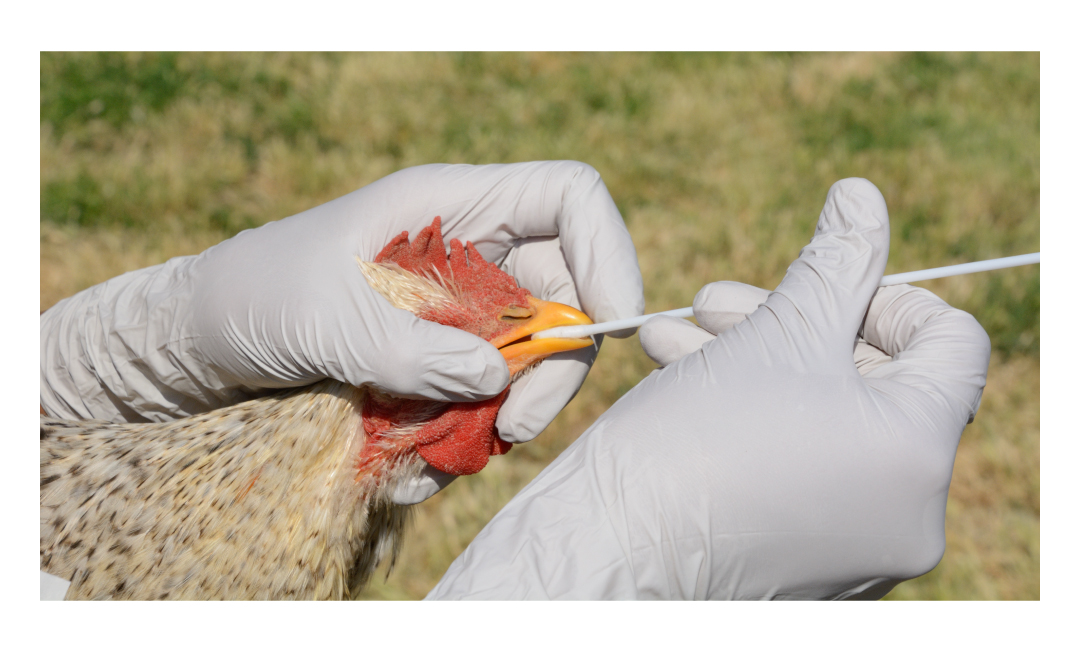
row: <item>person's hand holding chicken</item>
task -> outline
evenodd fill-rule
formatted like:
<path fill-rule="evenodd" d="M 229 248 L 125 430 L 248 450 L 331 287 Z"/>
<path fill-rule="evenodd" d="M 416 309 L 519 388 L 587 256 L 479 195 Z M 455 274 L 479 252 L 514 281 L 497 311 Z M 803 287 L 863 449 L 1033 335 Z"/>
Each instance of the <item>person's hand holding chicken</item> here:
<path fill-rule="evenodd" d="M 564 161 L 481 166 L 428 164 L 399 171 L 343 197 L 294 216 L 240 234 L 200 254 L 125 274 L 66 299 L 44 313 L 41 320 L 41 404 L 45 414 L 61 418 L 140 422 L 185 417 L 241 402 L 270 390 L 303 386 L 329 377 L 358 386 L 369 384 L 399 397 L 445 401 L 476 401 L 499 395 L 509 384 L 508 366 L 496 348 L 469 333 L 423 320 L 390 304 L 358 274 L 356 259 L 368 261 L 404 230 L 414 235 L 440 215 L 446 239 L 470 240 L 485 259 L 502 267 L 536 296 L 580 308 L 596 322 L 635 316 L 644 310 L 642 284 L 633 243 L 599 173 L 584 163 Z M 499 437 L 509 443 L 526 442 L 541 432 L 579 389 L 596 355 L 596 347 L 554 355 L 514 384 L 498 415 Z M 394 494 L 398 503 L 419 503 L 446 485 L 454 477 L 431 468 Z"/>

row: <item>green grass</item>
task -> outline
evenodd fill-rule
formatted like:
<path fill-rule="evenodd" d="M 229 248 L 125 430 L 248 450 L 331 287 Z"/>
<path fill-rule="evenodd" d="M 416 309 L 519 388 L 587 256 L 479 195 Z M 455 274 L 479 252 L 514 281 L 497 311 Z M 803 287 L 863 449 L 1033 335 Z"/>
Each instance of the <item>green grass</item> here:
<path fill-rule="evenodd" d="M 1035 54 L 478 54 L 93 54 L 41 55 L 41 308 L 126 270 L 197 252 L 242 230 L 318 205 L 406 166 L 435 162 L 483 163 L 552 159 L 584 160 L 600 170 L 632 233 L 642 265 L 648 312 L 688 305 L 702 283 L 729 278 L 772 289 L 810 237 L 828 187 L 840 177 L 859 176 L 875 181 L 888 202 L 893 229 L 889 273 L 1039 250 L 1039 56 Z M 898 587 L 889 598 L 1039 598 L 1039 268 L 1028 268 L 928 282 L 924 285 L 979 319 L 990 335 L 995 351 L 982 409 L 960 444 L 948 510 L 946 555 L 937 570 Z M 653 366 L 634 340 L 608 340 L 582 392 L 543 435 L 421 505 L 414 533 L 395 572 L 366 592 L 376 598 L 421 597 L 496 511 Z"/>

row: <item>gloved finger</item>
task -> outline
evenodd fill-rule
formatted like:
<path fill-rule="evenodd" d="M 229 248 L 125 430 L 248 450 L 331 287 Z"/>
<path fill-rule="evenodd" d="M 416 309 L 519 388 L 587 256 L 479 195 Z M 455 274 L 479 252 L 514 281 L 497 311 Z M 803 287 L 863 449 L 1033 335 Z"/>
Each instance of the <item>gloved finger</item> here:
<path fill-rule="evenodd" d="M 465 331 L 420 319 L 406 311 L 395 308 L 379 296 L 375 301 L 383 311 L 362 316 L 362 325 L 344 323 L 322 334 L 338 338 L 329 344 L 334 350 L 320 349 L 321 359 L 317 360 L 326 376 L 356 385 L 371 383 L 392 394 L 405 398 L 451 401 L 479 401 L 496 395 L 509 384 L 509 372 L 504 358 L 491 344 Z M 360 330 L 367 331 L 367 343 L 351 339 Z M 316 343 L 308 347 L 320 348 Z"/>
<path fill-rule="evenodd" d="M 506 400 L 500 409 L 496 422 L 500 438 L 511 443 L 521 443 L 530 441 L 540 434 L 556 416 L 576 395 L 595 360 L 599 346 L 593 346 L 552 355 L 531 371 L 526 373 L 513 383 Z M 600 341 L 601 336 L 597 336 L 596 342 Z"/>
<path fill-rule="evenodd" d="M 758 326 L 771 349 L 783 348 L 798 354 L 799 360 L 819 368 L 833 366 L 854 374 L 851 364 L 851 350 L 867 307 L 880 281 L 886 265 L 889 245 L 889 228 L 886 204 L 878 189 L 869 181 L 859 178 L 848 178 L 835 183 L 830 189 L 813 238 L 789 268 L 784 278 L 759 313 L 767 311 L 776 319 L 771 323 L 762 315 L 763 322 Z"/>
<path fill-rule="evenodd" d="M 397 187 L 422 188 L 421 194 L 428 200 L 419 216 L 442 215 L 445 237 L 471 240 L 486 259 L 499 265 L 521 239 L 559 236 L 564 261 L 574 283 L 584 312 L 598 322 L 608 321 L 640 315 L 644 309 L 643 286 L 634 246 L 620 214 L 598 172 L 587 164 L 571 161 L 549 161 L 502 165 L 422 167 L 390 176 Z M 623 336 L 634 333 L 631 328 Z"/>
<path fill-rule="evenodd" d="M 769 291 L 742 283 L 730 281 L 721 281 L 706 285 L 699 290 L 693 302 L 694 315 L 701 327 L 717 336 L 742 321 L 768 299 Z"/>
<path fill-rule="evenodd" d="M 391 493 L 391 502 L 400 505 L 413 505 L 426 500 L 442 490 L 455 480 L 458 476 L 443 472 L 429 465 L 425 464 L 424 468 L 414 477 L 400 481 Z"/>
<path fill-rule="evenodd" d="M 590 166 L 573 161 L 552 169 L 552 179 L 561 181 L 565 189 L 558 209 L 554 211 L 563 252 L 574 281 L 582 309 L 598 323 L 641 315 L 644 309 L 643 284 L 634 246 L 623 220 L 598 172 Z M 611 337 L 624 338 L 633 334 L 633 329 L 609 333 Z"/>
<path fill-rule="evenodd" d="M 515 381 L 498 415 L 496 426 L 502 439 L 512 443 L 520 443 L 532 440 L 543 431 L 579 390 L 597 354 L 600 339 L 595 346 L 553 355 Z M 504 261 L 503 268 L 515 278 L 520 286 L 527 288 L 538 298 L 581 308 L 573 280 L 563 258 L 559 238 L 555 237 L 522 239 Z"/>
<path fill-rule="evenodd" d="M 896 285 L 879 289 L 870 305 L 862 332 L 864 339 L 891 356 L 891 360 L 866 375 L 867 379 L 885 379 L 924 392 L 928 403 L 944 405 L 948 412 L 963 422 L 970 422 L 977 411 L 985 384 L 991 349 L 989 338 L 981 326 L 970 314 L 952 307 L 928 290 L 907 285 Z"/>
<path fill-rule="evenodd" d="M 648 320 L 639 330 L 639 338 L 642 348 L 649 357 L 662 367 L 666 366 L 699 349 L 707 342 L 715 338 L 714 334 L 695 325 L 688 321 L 668 316 L 657 316 Z"/>

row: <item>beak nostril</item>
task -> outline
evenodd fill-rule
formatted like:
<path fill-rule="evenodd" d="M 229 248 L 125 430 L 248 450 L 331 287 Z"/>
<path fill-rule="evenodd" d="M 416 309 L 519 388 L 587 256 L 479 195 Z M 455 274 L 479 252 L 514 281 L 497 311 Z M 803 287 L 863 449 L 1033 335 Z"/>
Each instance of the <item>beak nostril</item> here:
<path fill-rule="evenodd" d="M 527 319 L 532 317 L 534 313 L 531 309 L 516 305 L 509 305 L 501 314 L 500 319 L 506 320 L 509 319 Z"/>

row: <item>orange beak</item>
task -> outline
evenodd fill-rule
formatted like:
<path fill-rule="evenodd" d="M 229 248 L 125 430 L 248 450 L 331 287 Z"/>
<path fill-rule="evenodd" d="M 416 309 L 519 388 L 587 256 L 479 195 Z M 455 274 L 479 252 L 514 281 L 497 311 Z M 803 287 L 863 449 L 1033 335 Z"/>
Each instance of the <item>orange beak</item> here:
<path fill-rule="evenodd" d="M 514 329 L 490 342 L 503 354 L 512 375 L 530 365 L 556 353 L 587 347 L 593 344 L 592 338 L 559 338 L 531 339 L 534 333 L 556 327 L 593 324 L 592 320 L 582 312 L 564 304 L 541 300 L 528 296 L 529 308 L 515 308 L 514 316 L 503 320 L 512 320 L 519 324 Z"/>

